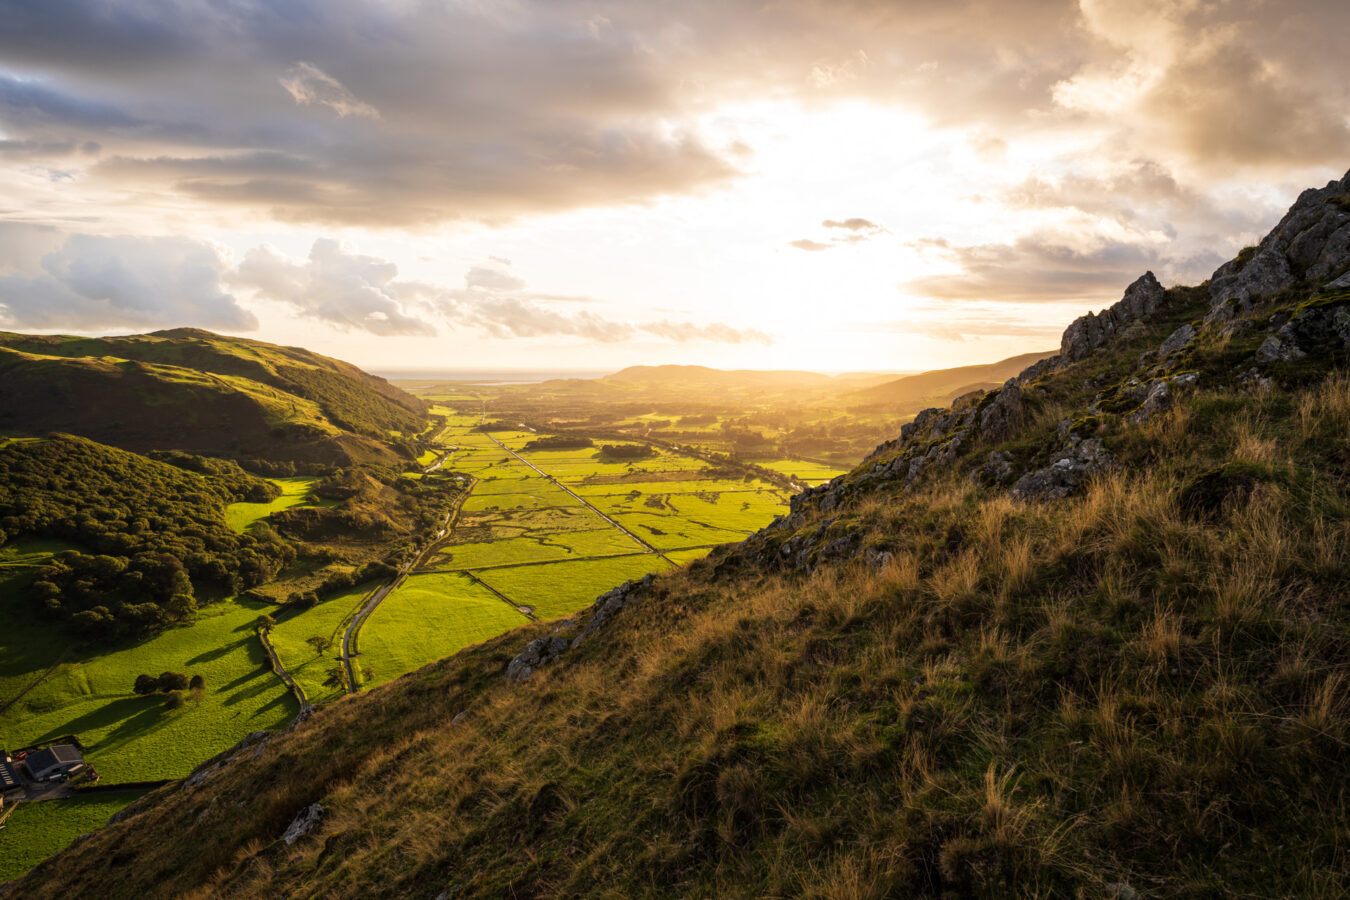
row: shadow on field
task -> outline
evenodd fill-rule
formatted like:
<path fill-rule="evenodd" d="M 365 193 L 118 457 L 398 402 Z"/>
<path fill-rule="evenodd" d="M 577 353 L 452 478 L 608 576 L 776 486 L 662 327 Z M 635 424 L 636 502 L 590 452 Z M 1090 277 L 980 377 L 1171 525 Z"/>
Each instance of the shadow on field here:
<path fill-rule="evenodd" d="M 248 643 L 249 639 L 245 637 L 234 642 L 225 644 L 199 654 L 187 661 L 187 665 L 196 665 L 212 661 L 221 658 L 244 644 Z"/>
<path fill-rule="evenodd" d="M 148 697 L 128 697 L 115 700 L 53 728 L 35 743 L 45 743 L 69 734 L 79 735 L 94 731 L 111 728 L 109 733 L 92 745 L 91 749 L 105 750 L 120 745 L 153 727 L 164 718 L 168 712 L 163 705 L 162 697 L 155 695 Z"/>
<path fill-rule="evenodd" d="M 225 689 L 242 688 L 234 691 L 223 702 L 223 706 L 231 706 L 252 698 L 274 687 L 276 683 L 269 677 L 270 671 L 259 670 L 230 683 Z"/>

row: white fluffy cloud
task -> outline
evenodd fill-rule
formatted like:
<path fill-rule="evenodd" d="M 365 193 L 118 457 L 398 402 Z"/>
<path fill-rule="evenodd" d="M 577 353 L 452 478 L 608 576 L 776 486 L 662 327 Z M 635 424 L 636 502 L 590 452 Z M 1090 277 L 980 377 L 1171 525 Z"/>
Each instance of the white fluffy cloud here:
<path fill-rule="evenodd" d="M 7 327 L 92 329 L 145 328 L 181 325 L 239 331 L 256 329 L 258 321 L 224 286 L 229 263 L 215 247 L 204 242 L 178 237 L 96 236 L 79 234 L 66 236 L 55 249 L 44 254 L 34 268 L 31 259 L 15 260 L 9 272 L 0 276 L 0 319 Z M 35 248 L 41 245 L 42 235 L 28 235 Z"/>
<path fill-rule="evenodd" d="M 286 304 L 303 315 L 323 321 L 342 329 L 359 330 L 382 336 L 430 336 L 437 332 L 432 324 L 407 312 L 405 307 L 424 291 L 422 285 L 397 281 L 397 266 L 387 260 L 359 254 L 334 239 L 321 238 L 314 242 L 308 260 L 292 260 L 267 245 L 249 250 L 230 280 L 238 288 L 254 291 L 271 300 Z"/>

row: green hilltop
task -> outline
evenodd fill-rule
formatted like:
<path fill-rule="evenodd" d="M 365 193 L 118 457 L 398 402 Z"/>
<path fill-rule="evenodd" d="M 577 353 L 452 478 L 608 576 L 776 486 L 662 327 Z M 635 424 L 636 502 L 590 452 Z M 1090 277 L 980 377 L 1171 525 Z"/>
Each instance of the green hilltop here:
<path fill-rule="evenodd" d="M 427 426 L 426 404 L 386 382 L 351 365 L 307 351 L 192 329 L 175 329 L 151 334 L 101 338 L 0 333 L 0 375 L 7 387 L 0 395 L 0 433 L 37 434 L 53 431 L 75 433 L 134 451 L 171 448 L 228 457 L 333 464 L 363 463 L 394 464 L 401 458 L 382 441 L 391 432 L 418 434 Z"/>
<path fill-rule="evenodd" d="M 1350 176 L 1304 195 L 1269 237 L 1199 286 L 1163 288 L 1149 273 L 1130 286 L 1119 304 L 1071 324 L 1059 350 L 998 387 L 922 413 L 850 473 L 802 493 L 774 524 L 689 566 L 611 590 L 574 618 L 528 625 L 319 711 L 281 734 L 258 734 L 181 780 L 134 803 L 105 826 L 0 891 L 7 897 L 298 897 L 763 896 L 844 897 L 1343 897 L 1350 865 L 1350 713 L 1345 674 L 1350 663 L 1350 455 Z"/>

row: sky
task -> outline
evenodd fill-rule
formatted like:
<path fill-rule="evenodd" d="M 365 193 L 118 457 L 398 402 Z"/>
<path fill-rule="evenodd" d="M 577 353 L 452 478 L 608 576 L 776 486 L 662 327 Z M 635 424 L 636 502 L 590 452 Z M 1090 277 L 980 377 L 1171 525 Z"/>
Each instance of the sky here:
<path fill-rule="evenodd" d="M 1344 0 L 682 0 L 678 3 L 592 0 L 0 0 L 0 329 L 106 335 L 191 326 L 309 348 L 374 369 L 600 370 L 653 362 L 826 371 L 909 371 L 982 362 L 1055 346 L 1065 324 L 1110 303 L 1146 269 L 1168 284 L 1197 283 L 1272 226 L 1301 190 L 1342 176 L 1350 165 L 1350 56 L 1341 51 L 1350 11 Z"/>

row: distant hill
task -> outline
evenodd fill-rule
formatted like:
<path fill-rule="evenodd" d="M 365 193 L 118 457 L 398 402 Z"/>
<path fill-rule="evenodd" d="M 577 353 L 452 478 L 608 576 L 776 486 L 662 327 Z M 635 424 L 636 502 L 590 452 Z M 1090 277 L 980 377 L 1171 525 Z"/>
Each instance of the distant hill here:
<path fill-rule="evenodd" d="M 394 462 L 399 458 L 384 442 L 389 432 L 418 433 L 426 426 L 426 403 L 352 365 L 307 351 L 188 328 L 149 334 L 100 338 L 0 333 L 0 376 L 6 388 L 0 395 L 0 433 L 38 435 L 56 431 L 78 434 L 130 450 L 179 449 L 234 457 L 331 463 Z"/>
<path fill-rule="evenodd" d="M 843 398 L 846 403 L 853 406 L 913 407 L 915 411 L 926 406 L 945 405 L 955 398 L 974 390 L 998 387 L 1034 363 L 1054 355 L 1056 351 L 1048 350 L 1019 355 L 990 364 L 967 366 L 932 371 L 904 377 L 847 394 Z"/>
<path fill-rule="evenodd" d="M 831 376 L 815 372 L 786 370 L 725 370 L 693 365 L 662 365 L 658 366 L 632 366 L 599 380 L 609 383 L 625 383 L 652 386 L 675 386 L 685 388 L 721 388 L 775 390 L 798 388 L 820 388 L 828 385 L 834 380 Z"/>

